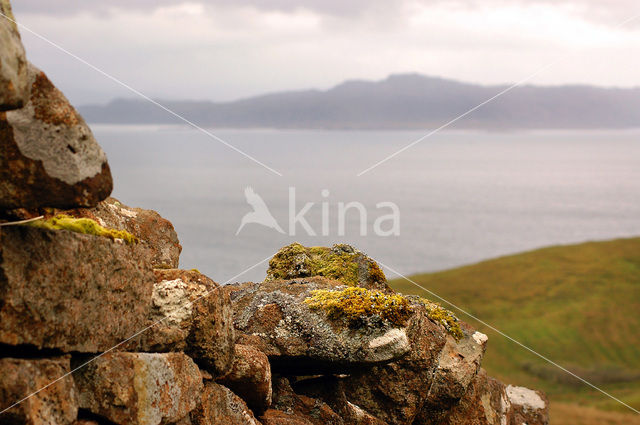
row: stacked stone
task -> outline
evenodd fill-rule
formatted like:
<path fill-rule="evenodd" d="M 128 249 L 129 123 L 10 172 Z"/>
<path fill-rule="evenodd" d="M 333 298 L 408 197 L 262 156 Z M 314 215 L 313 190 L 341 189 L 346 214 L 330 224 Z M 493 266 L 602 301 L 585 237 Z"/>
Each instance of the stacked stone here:
<path fill-rule="evenodd" d="M 216 282 L 197 272 L 177 269 L 181 247 L 172 224 L 153 211 L 131 208 L 110 197 L 113 182 L 106 156 L 80 115 L 41 70 L 28 63 L 8 0 L 0 0 L 0 35 L 0 225 L 0 411 L 0 423 L 33 424 L 119 423 L 126 424 L 188 423 L 192 413 L 196 424 L 214 423 L 200 413 L 222 403 L 241 405 L 239 397 L 228 401 L 230 390 L 212 381 L 232 371 L 246 386 L 242 372 L 231 368 L 246 356 L 236 356 L 230 299 Z M 139 242 L 134 244 L 83 233 L 11 223 L 44 214 L 46 219 L 59 213 L 92 220 L 103 227 L 129 231 Z M 263 373 L 262 380 L 270 383 L 270 374 Z"/>
<path fill-rule="evenodd" d="M 41 425 L 156 424 L 204 425 L 415 424 L 548 424 L 548 405 L 542 393 L 506 385 L 487 376 L 480 366 L 488 338 L 463 323 L 459 335 L 452 335 L 445 324 L 431 318 L 425 306 L 416 300 L 405 323 L 381 320 L 355 327 L 306 303 L 314 290 L 337 291 L 348 286 L 394 296 L 376 262 L 348 245 L 309 249 L 296 244 L 285 248 L 273 259 L 265 282 L 221 286 L 196 270 L 179 270 L 180 242 L 171 223 L 153 211 L 130 207 L 111 197 L 112 181 L 106 157 L 85 122 L 43 72 L 27 62 L 8 0 L 0 0 L 0 28 L 0 412 L 0 423 Z M 10 223 L 17 220 L 60 214 L 131 235 L 136 244 L 85 232 Z M 318 264 L 330 258 L 330 268 Z"/>

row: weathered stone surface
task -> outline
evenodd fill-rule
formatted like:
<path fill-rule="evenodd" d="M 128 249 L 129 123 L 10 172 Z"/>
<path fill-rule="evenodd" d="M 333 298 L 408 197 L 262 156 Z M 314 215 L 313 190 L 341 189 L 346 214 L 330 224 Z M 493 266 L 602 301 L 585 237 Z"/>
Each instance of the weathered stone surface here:
<path fill-rule="evenodd" d="M 273 379 L 274 395 L 273 404 L 272 408 L 268 410 L 259 418 L 263 425 L 346 425 L 347 423 L 323 401 L 294 393 L 288 380 L 283 377 Z"/>
<path fill-rule="evenodd" d="M 60 211 L 78 218 L 84 217 L 93 219 L 103 226 L 119 230 L 126 230 L 138 238 L 141 243 L 148 247 L 152 254 L 152 265 L 156 268 L 177 268 L 182 247 L 179 242 L 177 234 L 171 222 L 163 218 L 156 211 L 137 208 L 133 208 L 123 204 L 115 198 L 110 197 L 91 208 L 80 208 L 68 211 Z"/>
<path fill-rule="evenodd" d="M 509 385 L 506 389 L 506 394 L 511 406 L 511 420 L 510 425 L 520 425 L 524 423 L 528 425 L 545 425 L 549 424 L 549 416 L 548 401 L 545 395 L 541 392 L 522 387 L 518 387 Z"/>
<path fill-rule="evenodd" d="M 270 260 L 266 281 L 285 279 L 303 278 L 314 276 L 323 276 L 330 279 L 339 281 L 348 286 L 356 286 L 390 292 L 391 288 L 387 285 L 385 275 L 376 262 L 360 251 L 349 245 L 343 244 L 336 244 L 332 248 L 324 247 L 304 247 L 296 242 L 283 248 Z"/>
<path fill-rule="evenodd" d="M 349 401 L 382 420 L 391 424 L 411 424 L 414 419 L 427 399 L 434 372 L 438 365 L 439 355 L 445 344 L 448 335 L 444 326 L 435 323 L 429 319 L 425 307 L 419 304 L 414 304 L 415 311 L 409 322 L 407 333 L 412 347 L 408 355 L 392 363 L 353 373 L 344 380 L 345 392 Z"/>
<path fill-rule="evenodd" d="M 337 372 L 351 369 L 357 366 L 388 362 L 400 358 L 408 352 L 410 347 L 405 328 L 398 327 L 385 321 L 367 323 L 357 328 L 352 328 L 343 321 L 331 319 L 321 310 L 313 310 L 304 302 L 313 290 L 345 288 L 340 283 L 320 277 L 303 279 L 234 285 L 225 288 L 231 295 L 234 313 L 234 324 L 239 334 L 238 343 L 257 347 L 269 357 L 273 369 L 292 374 L 298 373 L 305 374 L 326 371 Z"/>
<path fill-rule="evenodd" d="M 322 400 L 349 425 L 387 425 L 387 423 L 375 417 L 371 414 L 360 407 L 350 402 L 345 392 L 344 379 L 333 375 L 326 375 L 324 376 L 301 380 L 292 385 L 295 393 Z"/>
<path fill-rule="evenodd" d="M 504 384 L 488 376 L 482 368 L 471 383 L 466 393 L 460 401 L 447 410 L 436 412 L 421 411 L 419 417 L 415 419 L 414 425 L 457 425 L 461 424 L 476 425 L 503 425 L 511 423 L 511 415 L 510 404 L 506 394 Z"/>
<path fill-rule="evenodd" d="M 271 405 L 272 399 L 271 372 L 270 364 L 266 355 L 255 347 L 237 344 L 235 347 L 235 355 L 233 365 L 230 371 L 224 376 L 217 381 L 228 387 L 235 393 L 242 397 L 255 414 L 260 415 Z"/>
<path fill-rule="evenodd" d="M 213 382 L 207 382 L 202 393 L 202 401 L 195 410 L 191 412 L 191 423 L 194 425 L 260 425 L 249 408 L 241 398 L 236 395 L 229 389 Z"/>
<path fill-rule="evenodd" d="M 131 351 L 161 352 L 174 351 L 184 351 L 215 376 L 223 375 L 231 369 L 234 353 L 234 333 L 231 304 L 228 294 L 218 284 L 199 272 L 176 269 L 156 269 L 150 312 L 145 325 L 154 326 L 127 345 L 127 349 Z"/>
<path fill-rule="evenodd" d="M 203 386 L 202 377 L 196 365 L 191 358 L 182 353 L 117 353 L 111 352 L 94 360 L 73 375 L 78 389 L 80 407 L 102 416 L 113 422 L 124 425 L 128 424 L 151 425 L 178 422 L 192 411 L 199 402 Z M 82 359 L 73 362 L 81 363 Z"/>
<path fill-rule="evenodd" d="M 76 390 L 72 377 L 67 376 L 47 388 L 23 401 L 0 416 L 0 424 L 49 425 L 66 425 L 74 423 L 77 416 L 78 407 Z M 46 386 L 63 376 L 70 371 L 70 356 L 47 359 L 32 359 L 0 358 L 0 410 L 3 410 Z"/>
<path fill-rule="evenodd" d="M 7 226 L 0 229 L 0 343 L 13 345 L 28 344 L 41 348 L 51 348 L 79 352 L 101 352 L 124 340 L 143 328 L 150 307 L 154 276 L 146 255 L 140 253 L 139 248 L 105 238 L 62 230 L 49 230 L 23 226 Z"/>
<path fill-rule="evenodd" d="M 29 101 L 23 108 L 0 113 L 0 209 L 51 207 L 69 208 L 94 206 L 110 194 L 112 189 L 112 180 L 106 156 L 94 138 L 88 126 L 59 90 L 54 87 L 45 74 L 30 64 L 28 68 L 28 83 L 31 89 Z"/>
<path fill-rule="evenodd" d="M 453 337 L 449 336 L 443 349 L 440 353 L 438 362 L 428 394 L 428 398 L 425 408 L 429 410 L 443 410 L 447 409 L 461 398 L 466 392 L 469 385 L 476 375 L 480 367 L 488 339 L 486 335 L 476 331 L 468 325 L 463 323 L 464 338 L 457 342 Z"/>
<path fill-rule="evenodd" d="M 29 91 L 27 76 L 27 62 L 25 57 L 25 53 L 16 24 L 11 20 L 14 20 L 9 0 L 0 0 L 0 12 L 4 15 L 8 17 L 0 16 L 0 111 L 21 108 L 28 101 Z"/>

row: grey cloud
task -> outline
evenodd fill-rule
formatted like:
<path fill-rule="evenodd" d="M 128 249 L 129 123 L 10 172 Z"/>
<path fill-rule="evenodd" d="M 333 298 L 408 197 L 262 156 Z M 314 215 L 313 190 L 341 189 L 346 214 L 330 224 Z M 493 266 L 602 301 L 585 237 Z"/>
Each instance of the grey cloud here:
<path fill-rule="evenodd" d="M 500 6 L 518 4 L 543 4 L 555 6 L 570 6 L 579 14 L 588 20 L 608 25 L 615 25 L 640 12 L 637 0 L 618 0 L 614 1 L 596 0 L 111 0 L 107 2 L 102 0 L 14 0 L 13 7 L 18 18 L 21 14 L 65 15 L 87 12 L 108 18 L 111 13 L 120 13 L 130 11 L 151 11 L 160 7 L 181 4 L 186 2 L 197 3 L 207 6 L 230 7 L 253 7 L 260 10 L 289 12 L 304 9 L 335 18 L 355 18 L 362 15 L 394 18 L 401 17 L 409 4 L 418 4 L 430 5 L 441 3 L 471 8 L 491 5 Z M 640 18 L 626 25 L 629 28 L 640 28 Z"/>
<path fill-rule="evenodd" d="M 299 9 L 308 9 L 322 14 L 339 15 L 357 15 L 371 10 L 390 11 L 401 9 L 410 0 L 256 0 L 111 0 L 107 2 L 103 0 L 19 0 L 13 2 L 13 6 L 16 11 L 22 13 L 55 14 L 68 14 L 80 12 L 88 12 L 102 13 L 115 8 L 125 10 L 153 10 L 159 7 L 184 3 L 188 2 L 214 6 L 249 6 L 264 10 L 293 11 Z M 599 0 L 417 0 L 410 3 L 434 4 L 438 3 L 457 4 L 463 6 L 475 6 L 491 4 L 501 5 L 517 3 L 532 4 L 538 3 L 556 5 L 573 5 L 586 8 L 595 14 L 605 15 L 625 13 L 629 14 L 640 13 L 636 0 L 616 0 L 615 2 Z"/>

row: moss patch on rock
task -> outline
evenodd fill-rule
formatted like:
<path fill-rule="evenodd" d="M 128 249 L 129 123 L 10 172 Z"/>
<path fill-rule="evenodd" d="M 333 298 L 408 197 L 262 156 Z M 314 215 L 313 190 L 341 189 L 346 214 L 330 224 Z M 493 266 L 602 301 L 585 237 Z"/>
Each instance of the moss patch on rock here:
<path fill-rule="evenodd" d="M 379 291 L 356 287 L 348 287 L 341 290 L 316 290 L 311 292 L 311 296 L 303 301 L 313 310 L 324 310 L 331 319 L 343 319 L 347 321 L 349 326 L 356 327 L 361 325 L 376 316 L 397 326 L 404 326 L 411 315 L 413 310 L 408 300 L 399 294 L 389 295 Z"/>
<path fill-rule="evenodd" d="M 338 244 L 330 248 L 326 247 L 305 247 L 297 242 L 283 248 L 270 260 L 266 280 L 289 279 L 301 277 L 322 276 L 339 281 L 349 286 L 357 286 L 362 284 L 377 285 L 386 283 L 386 278 L 378 264 L 359 251 L 348 245 Z"/>
<path fill-rule="evenodd" d="M 59 214 L 50 218 L 35 221 L 25 224 L 29 226 L 54 230 L 66 230 L 74 232 L 109 238 L 110 240 L 120 239 L 124 240 L 127 244 L 133 244 L 138 242 L 138 239 L 130 233 L 124 230 L 120 230 L 105 228 L 92 219 L 86 218 L 76 218 L 63 214 Z"/>

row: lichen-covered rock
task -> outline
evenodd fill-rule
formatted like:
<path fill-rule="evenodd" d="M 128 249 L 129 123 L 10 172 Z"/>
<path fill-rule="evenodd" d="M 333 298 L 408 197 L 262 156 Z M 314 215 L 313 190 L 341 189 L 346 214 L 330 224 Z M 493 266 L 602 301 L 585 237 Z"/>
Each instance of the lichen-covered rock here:
<path fill-rule="evenodd" d="M 0 16 L 0 111 L 21 108 L 28 101 L 29 91 L 27 76 L 27 62 L 25 57 L 25 53 L 16 24 L 15 24 L 9 0 L 0 0 L 0 12 L 4 15 L 8 17 Z"/>
<path fill-rule="evenodd" d="M 202 377 L 198 368 L 191 358 L 182 353 L 133 353 L 111 352 L 94 360 L 73 374 L 78 390 L 80 407 L 118 424 L 153 425 L 177 422 L 189 414 L 199 402 L 203 386 Z M 74 365 L 82 364 L 83 359 L 74 360 Z"/>
<path fill-rule="evenodd" d="M 226 387 L 212 382 L 206 382 L 202 396 L 201 402 L 197 407 L 190 415 L 192 425 L 261 425 L 255 418 L 253 413 L 247 406 L 243 400 Z"/>
<path fill-rule="evenodd" d="M 58 349 L 67 352 L 101 352 L 114 346 L 143 328 L 150 308 L 154 278 L 148 256 L 141 252 L 144 248 L 96 236 L 61 230 L 50 230 L 24 226 L 9 226 L 0 228 L 0 337 L 0 343 L 12 345 L 26 344 L 41 348 Z"/>
<path fill-rule="evenodd" d="M 174 351 L 183 351 L 195 359 L 198 364 L 216 376 L 226 374 L 232 365 L 234 353 L 234 333 L 231 302 L 228 294 L 218 284 L 199 272 L 176 269 L 154 269 L 155 279 L 150 310 L 146 325 L 153 327 L 129 343 L 126 348 L 132 351 L 161 352 Z"/>
<path fill-rule="evenodd" d="M 532 390 L 527 388 L 508 385 L 506 389 L 506 394 L 511 406 L 511 421 L 509 425 L 520 425 L 524 423 L 528 425 L 549 425 L 549 415 L 548 402 L 545 396 L 542 392 Z"/>
<path fill-rule="evenodd" d="M 342 290 L 346 288 L 338 282 L 319 277 L 304 279 L 241 284 L 225 287 L 231 294 L 234 313 L 234 324 L 239 334 L 238 343 L 257 347 L 269 357 L 273 369 L 292 373 L 307 373 L 329 371 L 335 373 L 341 370 L 349 370 L 357 366 L 388 362 L 403 356 L 409 351 L 410 347 L 405 328 L 384 320 L 377 314 L 363 316 L 359 326 L 354 327 L 350 321 L 339 317 L 332 317 L 321 309 L 314 309 L 304 301 L 311 298 L 314 290 Z"/>
<path fill-rule="evenodd" d="M 332 248 L 324 247 L 305 247 L 296 242 L 283 248 L 270 260 L 266 280 L 290 279 L 317 276 L 322 276 L 339 281 L 348 286 L 358 286 L 370 289 L 377 289 L 387 292 L 391 291 L 386 282 L 386 277 L 376 262 L 351 246 L 344 244 L 336 244 Z"/>
<path fill-rule="evenodd" d="M 48 425 L 52 424 L 61 425 L 73 424 L 77 416 L 78 408 L 77 396 L 72 376 L 67 376 L 47 388 L 23 401 L 0 416 L 0 423 L 7 424 Z M 47 359 L 32 359 L 0 358 L 0 410 L 3 410 L 48 385 L 70 371 L 70 356 Z"/>
<path fill-rule="evenodd" d="M 407 333 L 411 346 L 411 351 L 404 357 L 388 364 L 376 366 L 368 370 L 356 371 L 344 379 L 344 390 L 349 401 L 389 424 L 411 424 L 427 399 L 434 373 L 438 365 L 439 355 L 449 336 L 445 327 L 429 318 L 429 314 L 424 304 L 416 301 L 413 305 L 414 311 L 407 328 Z"/>
<path fill-rule="evenodd" d="M 59 90 L 55 88 L 43 72 L 29 63 L 28 70 L 29 100 L 23 108 L 0 113 L 0 209 L 51 207 L 69 208 L 94 206 L 109 195 L 112 189 L 112 180 L 106 156 L 94 138 L 88 126 Z"/>
<path fill-rule="evenodd" d="M 171 222 L 159 215 L 156 211 L 130 207 L 121 203 L 115 198 L 110 197 L 91 208 L 80 208 L 63 212 L 75 217 L 85 217 L 93 219 L 103 226 L 115 229 L 127 231 L 136 236 L 140 242 L 148 247 L 152 253 L 152 265 L 156 268 L 177 268 L 179 263 L 179 257 L 182 249 L 176 232 Z"/>
<path fill-rule="evenodd" d="M 303 395 L 296 394 L 292 389 L 288 380 L 283 377 L 276 377 L 273 382 L 274 392 L 274 396 L 272 408 L 268 410 L 259 418 L 263 425 L 347 425 L 344 419 L 330 408 L 327 404 L 320 400 Z"/>
<path fill-rule="evenodd" d="M 272 404 L 271 368 L 267 356 L 255 347 L 237 344 L 235 347 L 235 355 L 233 365 L 230 371 L 224 376 L 217 381 L 228 387 L 235 393 L 242 397 L 255 414 L 260 415 Z"/>

